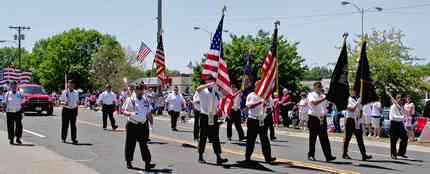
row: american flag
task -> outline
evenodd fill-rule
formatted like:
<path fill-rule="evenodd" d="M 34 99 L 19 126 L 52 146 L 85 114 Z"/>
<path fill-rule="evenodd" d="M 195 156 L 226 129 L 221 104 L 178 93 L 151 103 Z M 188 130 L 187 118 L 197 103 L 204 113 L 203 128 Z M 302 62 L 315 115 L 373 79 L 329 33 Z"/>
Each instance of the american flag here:
<path fill-rule="evenodd" d="M 154 61 L 156 65 L 156 70 L 157 78 L 160 80 L 163 87 L 166 85 L 168 77 L 167 76 L 165 72 L 166 67 L 165 62 L 164 46 L 163 45 L 162 35 L 160 33 L 155 57 L 154 60 Z"/>
<path fill-rule="evenodd" d="M 137 55 L 137 59 L 141 62 L 143 62 L 145 58 L 149 55 L 150 52 L 151 54 L 151 51 L 147 45 L 143 42 L 142 42 L 138 53 Z"/>
<path fill-rule="evenodd" d="M 269 98 L 273 91 L 275 87 L 276 83 L 276 79 L 278 74 L 277 61 L 277 36 L 278 30 L 276 26 L 275 27 L 272 43 L 271 49 L 269 51 L 265 59 L 262 69 L 262 78 L 260 82 L 258 83 L 255 91 L 257 95 L 265 99 Z"/>
<path fill-rule="evenodd" d="M 233 104 L 233 97 L 230 95 L 226 96 L 225 96 L 220 99 L 219 106 L 219 110 L 220 110 L 223 117 L 226 117 L 230 115 Z"/>
<path fill-rule="evenodd" d="M 233 94 L 232 93 L 232 90 L 230 86 L 230 80 L 229 78 L 227 66 L 224 60 L 223 55 L 222 35 L 223 27 L 223 23 L 224 15 L 222 15 L 222 17 L 219 23 L 216 31 L 211 43 L 209 52 L 208 52 L 206 61 L 203 68 L 202 77 L 205 78 L 208 76 L 212 76 L 216 78 L 216 84 L 224 91 L 229 95 Z"/>
<path fill-rule="evenodd" d="M 23 71 L 19 69 L 11 68 L 4 68 L 4 69 L 0 71 L 0 85 L 3 85 L 12 80 L 16 81 L 19 83 L 28 83 L 32 77 L 32 73 L 31 72 Z"/>

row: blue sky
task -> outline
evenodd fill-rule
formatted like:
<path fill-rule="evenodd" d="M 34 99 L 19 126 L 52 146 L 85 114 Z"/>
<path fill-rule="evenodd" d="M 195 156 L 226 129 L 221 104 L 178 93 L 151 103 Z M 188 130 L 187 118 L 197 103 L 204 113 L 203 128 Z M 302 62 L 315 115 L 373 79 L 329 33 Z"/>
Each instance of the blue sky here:
<path fill-rule="evenodd" d="M 163 19 L 165 50 L 167 64 L 169 68 L 187 71 L 186 66 L 190 60 L 194 62 L 198 61 L 203 53 L 207 52 L 209 45 L 209 35 L 202 31 L 196 31 L 192 29 L 196 25 L 214 32 L 219 19 L 222 8 L 225 4 L 228 8 L 225 19 L 224 28 L 237 35 L 246 34 L 254 34 L 260 29 L 272 32 L 274 19 L 280 19 L 281 23 L 279 33 L 294 41 L 300 42 L 299 49 L 300 54 L 306 59 L 306 64 L 311 66 L 322 65 L 335 62 L 339 52 L 336 48 L 340 43 L 342 32 L 350 32 L 349 42 L 356 38 L 356 34 L 361 33 L 360 14 L 339 15 L 339 13 L 355 12 L 356 8 L 342 6 L 339 0 L 208 0 L 164 0 Z M 1 0 L 0 13 L 0 40 L 11 40 L 15 31 L 8 29 L 9 25 L 29 25 L 33 29 L 25 32 L 26 38 L 23 44 L 26 49 L 31 49 L 35 41 L 64 31 L 74 27 L 81 27 L 95 29 L 103 33 L 108 33 L 115 36 L 124 47 L 138 48 L 142 40 L 155 51 L 157 26 L 156 22 L 157 8 L 156 0 L 37 0 Z M 388 9 L 382 12 L 374 13 L 367 13 L 365 19 L 365 31 L 389 29 L 393 28 L 400 29 L 406 34 L 405 44 L 414 49 L 412 54 L 424 58 L 430 57 L 430 50 L 428 46 L 430 23 L 430 0 L 350 0 L 362 7 L 372 7 L 377 6 Z M 396 8 L 414 5 L 428 4 L 418 8 Z M 148 63 L 153 59 L 154 54 L 149 54 Z M 228 36 L 224 34 L 224 40 L 229 41 Z M 7 46 L 11 44 L 0 44 L 0 47 Z M 423 63 L 429 62 L 428 58 Z"/>

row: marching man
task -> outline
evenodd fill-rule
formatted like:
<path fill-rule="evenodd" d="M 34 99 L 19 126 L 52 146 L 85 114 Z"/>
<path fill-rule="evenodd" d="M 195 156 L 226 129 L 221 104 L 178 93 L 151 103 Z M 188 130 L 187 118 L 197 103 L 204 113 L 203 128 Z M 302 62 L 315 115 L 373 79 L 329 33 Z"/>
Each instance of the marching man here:
<path fill-rule="evenodd" d="M 21 138 L 23 129 L 22 120 L 23 119 L 22 114 L 22 104 L 24 101 L 23 96 L 19 90 L 17 88 L 17 81 L 13 81 L 10 83 L 10 87 L 9 91 L 5 94 L 5 109 L 7 122 L 7 126 L 9 142 L 12 146 L 14 143 L 14 139 L 16 136 L 16 143 L 18 144 L 22 144 Z"/>
<path fill-rule="evenodd" d="M 357 94 L 356 90 L 352 89 L 352 96 L 349 97 L 348 101 L 348 105 L 346 111 L 345 135 L 343 151 L 343 156 L 341 156 L 345 159 L 351 159 L 351 158 L 348 154 L 348 148 L 352 135 L 354 134 L 357 140 L 357 143 L 359 147 L 360 151 L 362 155 L 362 160 L 365 161 L 372 158 L 372 156 L 366 154 L 366 151 L 363 140 L 363 129 L 362 118 L 360 118 L 360 116 L 362 109 L 361 99 Z"/>
<path fill-rule="evenodd" d="M 64 105 L 62 111 L 62 119 L 61 138 L 64 144 L 65 143 L 66 143 L 67 134 L 69 125 L 70 123 L 71 135 L 72 142 L 75 146 L 78 142 L 76 138 L 77 134 L 76 121 L 78 114 L 79 98 L 79 94 L 75 89 L 75 84 L 76 83 L 71 80 L 69 80 L 67 84 L 67 89 L 63 91 L 61 98 L 61 99 L 64 103 Z"/>
<path fill-rule="evenodd" d="M 142 158 L 145 163 L 145 170 L 149 170 L 155 167 L 155 164 L 151 164 L 151 154 L 148 148 L 147 144 L 149 137 L 150 130 L 149 129 L 150 125 L 149 124 L 153 125 L 153 118 L 151 113 L 152 107 L 150 104 L 148 97 L 144 95 L 144 86 L 145 85 L 141 84 L 135 88 L 135 98 L 133 95 L 127 98 L 123 106 L 123 114 L 128 117 L 128 121 L 126 125 L 125 155 L 126 163 L 128 169 L 132 169 L 134 168 L 132 164 L 136 142 L 139 142 Z"/>
<path fill-rule="evenodd" d="M 255 142 L 256 142 L 257 134 L 260 138 L 261 146 L 264 157 L 266 162 L 270 163 L 276 161 L 276 158 L 271 156 L 271 147 L 270 142 L 268 136 L 268 126 L 265 122 L 265 117 L 267 116 L 264 112 L 266 107 L 269 101 L 266 101 L 255 93 L 256 92 L 251 92 L 247 97 L 246 102 L 246 106 L 248 110 L 247 131 L 247 138 L 246 147 L 245 162 L 252 162 L 251 157 L 254 150 Z"/>
<path fill-rule="evenodd" d="M 219 138 L 219 126 L 217 112 L 218 99 L 216 86 L 215 82 L 215 78 L 211 76 L 208 76 L 205 81 L 206 84 L 200 86 L 195 90 L 199 93 L 200 105 L 200 135 L 198 148 L 199 156 L 199 163 L 207 163 L 204 159 L 204 153 L 206 145 L 206 141 L 209 137 L 212 143 L 213 149 L 217 159 L 217 165 L 221 165 L 224 163 L 228 162 L 228 160 L 221 157 L 221 146 Z"/>
<path fill-rule="evenodd" d="M 117 97 L 117 96 L 112 90 L 112 88 L 110 84 L 106 85 L 105 91 L 102 93 L 100 95 L 98 99 L 99 103 L 102 105 L 103 119 L 103 129 L 106 130 L 107 128 L 107 117 L 109 117 L 111 124 L 113 130 L 115 131 L 118 127 L 115 123 L 115 120 L 113 116 L 114 110 L 115 112 L 117 101 L 116 103 Z"/>

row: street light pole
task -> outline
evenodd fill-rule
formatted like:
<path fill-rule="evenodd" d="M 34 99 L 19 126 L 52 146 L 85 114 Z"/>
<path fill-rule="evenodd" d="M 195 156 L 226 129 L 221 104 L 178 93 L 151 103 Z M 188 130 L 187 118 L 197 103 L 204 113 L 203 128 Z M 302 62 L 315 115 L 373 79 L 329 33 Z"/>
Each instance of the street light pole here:
<path fill-rule="evenodd" d="M 342 1 L 341 4 L 345 6 L 347 5 L 351 5 L 356 8 L 359 13 L 361 14 L 361 31 L 362 35 L 360 36 L 364 37 L 364 13 L 367 11 L 373 11 L 371 10 L 381 11 L 384 9 L 380 7 L 368 8 L 367 9 L 359 7 L 359 6 L 354 3 L 347 1 Z"/>
<path fill-rule="evenodd" d="M 21 34 L 23 30 L 28 30 L 32 29 L 30 27 L 22 26 L 9 26 L 9 29 L 13 29 L 17 30 L 18 34 L 19 35 L 15 37 L 15 40 L 18 40 L 18 55 L 19 63 L 18 68 L 21 69 L 21 64 L 22 66 L 21 59 L 21 40 L 24 40 L 24 36 L 25 35 Z"/>
<path fill-rule="evenodd" d="M 209 38 L 210 42 L 211 44 L 212 39 L 212 35 L 213 35 L 211 31 L 210 33 L 210 31 L 206 29 L 201 27 L 196 26 L 192 28 L 195 30 L 201 30 L 209 34 L 210 36 L 210 40 Z M 228 33 L 230 31 L 226 30 L 223 30 L 224 33 Z"/>

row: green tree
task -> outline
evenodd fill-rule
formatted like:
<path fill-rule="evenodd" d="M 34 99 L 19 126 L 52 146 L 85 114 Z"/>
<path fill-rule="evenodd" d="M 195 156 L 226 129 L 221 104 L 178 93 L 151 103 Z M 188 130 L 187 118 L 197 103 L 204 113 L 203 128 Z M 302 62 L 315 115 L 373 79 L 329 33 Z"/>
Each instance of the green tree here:
<path fill-rule="evenodd" d="M 331 78 L 331 76 L 333 72 L 334 71 L 326 66 L 315 66 L 317 67 L 307 68 L 304 74 L 304 80 L 316 80 L 327 79 Z"/>
<path fill-rule="evenodd" d="M 424 90 L 430 89 L 428 84 L 423 81 L 424 71 L 411 64 L 416 58 L 410 54 L 410 48 L 404 45 L 403 40 L 405 35 L 399 30 L 393 30 L 374 31 L 369 35 L 367 53 L 369 61 L 369 65 L 378 95 L 384 99 L 385 103 L 390 102 L 387 98 L 387 92 L 394 94 L 406 94 L 411 95 L 416 102 L 422 98 Z M 355 74 L 357 66 L 361 41 L 355 41 L 356 45 L 349 60 L 350 70 L 350 84 L 353 84 L 353 80 L 355 79 Z"/>
<path fill-rule="evenodd" d="M 6 47 L 2 48 L 0 48 L 0 67 L 4 67 L 12 65 L 12 66 L 17 67 L 18 67 L 19 62 L 18 55 L 18 48 Z M 28 52 L 23 48 L 21 50 L 21 55 L 22 57 L 26 57 L 28 56 Z M 25 68 L 27 67 L 23 66 L 24 69 L 27 69 Z"/>
<path fill-rule="evenodd" d="M 90 75 L 92 55 L 97 52 L 100 47 L 105 43 L 114 43 L 119 45 L 115 38 L 109 35 L 104 35 L 94 30 L 88 30 L 77 28 L 75 28 L 70 30 L 36 42 L 31 55 L 27 57 L 28 66 L 33 70 L 33 78 L 38 82 L 45 86 L 49 90 L 58 90 L 64 88 L 65 73 L 69 79 L 73 79 L 77 81 L 79 86 L 84 89 L 88 89 L 92 88 L 90 81 L 91 80 Z"/>
<path fill-rule="evenodd" d="M 228 67 L 229 75 L 232 81 L 241 81 L 243 77 L 244 71 L 245 59 L 246 55 L 252 52 L 254 58 L 253 63 L 253 70 L 259 70 L 264 61 L 265 57 L 269 50 L 272 42 L 272 36 L 270 33 L 259 30 L 255 36 L 249 35 L 243 36 L 230 35 L 231 41 L 227 43 L 224 43 L 224 55 L 226 63 Z M 306 67 L 303 65 L 304 59 L 298 54 L 297 49 L 298 42 L 292 42 L 283 37 L 281 34 L 278 38 L 278 52 L 277 56 L 279 64 L 279 81 L 280 87 L 288 87 L 294 90 L 298 89 L 300 82 L 303 78 L 303 75 Z M 197 65 L 194 69 L 193 85 L 195 86 L 199 81 L 201 68 Z"/>

